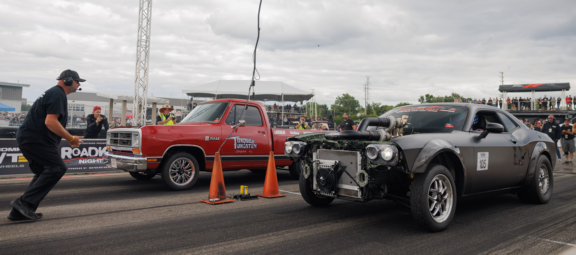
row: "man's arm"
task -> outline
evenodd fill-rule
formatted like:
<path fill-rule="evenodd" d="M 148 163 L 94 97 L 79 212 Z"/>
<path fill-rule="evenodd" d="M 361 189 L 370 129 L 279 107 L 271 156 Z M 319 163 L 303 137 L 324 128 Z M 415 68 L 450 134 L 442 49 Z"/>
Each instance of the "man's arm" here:
<path fill-rule="evenodd" d="M 164 121 L 163 122 L 160 116 L 157 116 L 157 125 L 163 125 L 169 120 L 167 119 Z"/>
<path fill-rule="evenodd" d="M 59 115 L 61 114 L 48 114 L 45 121 L 45 124 L 50 131 L 63 138 L 67 141 L 69 141 L 73 148 L 74 147 L 78 147 L 80 143 L 83 143 L 79 139 L 83 138 L 83 136 L 72 136 L 61 124 L 58 120 Z"/>
<path fill-rule="evenodd" d="M 92 128 L 97 125 L 96 121 L 93 121 L 92 118 L 87 118 L 87 128 Z"/>

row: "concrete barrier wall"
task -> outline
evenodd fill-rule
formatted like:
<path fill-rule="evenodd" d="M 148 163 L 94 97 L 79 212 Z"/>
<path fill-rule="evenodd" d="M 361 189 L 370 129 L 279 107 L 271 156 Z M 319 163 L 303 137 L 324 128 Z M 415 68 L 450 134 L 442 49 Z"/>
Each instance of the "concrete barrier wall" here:
<path fill-rule="evenodd" d="M 68 168 L 68 172 L 88 172 L 109 171 L 114 169 L 106 166 L 102 156 L 106 149 L 106 139 L 81 139 L 85 142 L 78 148 L 71 148 L 68 142 L 64 140 L 61 141 L 58 147 L 59 152 L 66 165 Z M 16 139 L 11 139 L 0 139 L 0 175 L 27 174 L 32 173 L 29 168 L 27 161 L 20 151 L 17 144 Z"/>

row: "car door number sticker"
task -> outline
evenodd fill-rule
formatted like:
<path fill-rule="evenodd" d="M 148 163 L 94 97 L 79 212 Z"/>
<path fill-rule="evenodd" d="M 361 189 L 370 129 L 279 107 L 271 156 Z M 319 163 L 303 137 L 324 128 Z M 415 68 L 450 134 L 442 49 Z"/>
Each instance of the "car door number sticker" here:
<path fill-rule="evenodd" d="M 489 154 L 488 152 L 478 152 L 477 172 L 478 171 L 488 170 Z"/>

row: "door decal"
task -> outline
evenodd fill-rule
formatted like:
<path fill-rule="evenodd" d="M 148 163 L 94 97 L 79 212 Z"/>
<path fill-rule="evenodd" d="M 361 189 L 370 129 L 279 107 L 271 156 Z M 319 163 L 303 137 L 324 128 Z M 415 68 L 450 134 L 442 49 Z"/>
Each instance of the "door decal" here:
<path fill-rule="evenodd" d="M 479 171 L 488 170 L 489 152 L 478 152 L 478 157 L 477 155 L 478 160 L 477 165 L 477 171 Z"/>

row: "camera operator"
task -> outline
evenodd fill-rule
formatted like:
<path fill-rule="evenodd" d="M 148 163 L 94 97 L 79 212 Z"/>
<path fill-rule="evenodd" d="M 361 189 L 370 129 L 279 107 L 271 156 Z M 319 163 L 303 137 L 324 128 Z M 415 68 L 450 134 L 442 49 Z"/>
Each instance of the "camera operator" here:
<path fill-rule="evenodd" d="M 86 117 L 87 125 L 86 129 L 84 133 L 84 138 L 98 138 L 99 135 L 102 129 L 102 127 L 104 127 L 106 132 L 109 128 L 109 126 L 105 116 L 101 114 L 101 107 L 97 106 L 96 105 L 93 109 L 93 113 L 89 115 Z"/>
<path fill-rule="evenodd" d="M 171 113 L 170 112 L 174 110 L 174 109 L 167 104 L 165 106 L 158 111 L 160 112 L 156 119 L 157 125 L 172 125 L 176 124 L 176 120 L 175 116 Z"/>
<path fill-rule="evenodd" d="M 16 137 L 18 145 L 24 157 L 28 160 L 30 169 L 35 174 L 29 186 L 21 197 L 11 202 L 13 209 L 8 217 L 11 221 L 26 220 L 39 220 L 43 215 L 35 212 L 40 203 L 66 172 L 67 168 L 57 150 L 62 138 L 67 140 L 72 148 L 78 148 L 82 142 L 80 137 L 70 135 L 65 128 L 68 118 L 67 95 L 76 92 L 80 86 L 80 82 L 86 81 L 80 78 L 77 72 L 68 69 L 62 72 L 58 78 L 58 84 L 45 92 L 35 101 L 27 115 L 24 122 L 17 131 Z"/>

